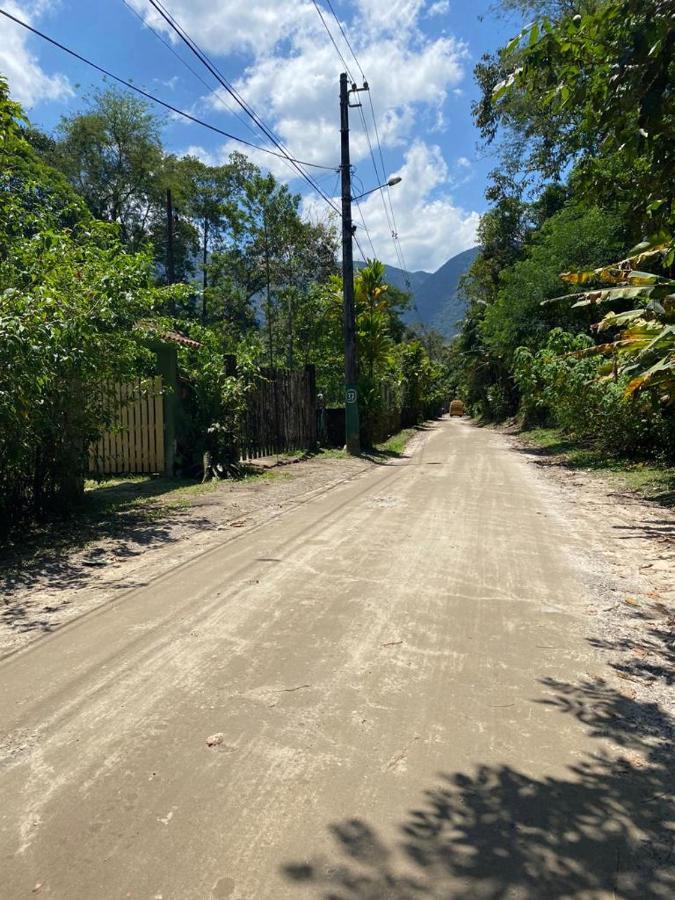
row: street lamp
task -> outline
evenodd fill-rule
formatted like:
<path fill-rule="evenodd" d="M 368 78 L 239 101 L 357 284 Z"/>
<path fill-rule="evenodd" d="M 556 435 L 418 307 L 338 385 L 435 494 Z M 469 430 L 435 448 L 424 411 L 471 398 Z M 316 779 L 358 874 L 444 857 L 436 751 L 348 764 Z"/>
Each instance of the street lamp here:
<path fill-rule="evenodd" d="M 396 185 L 402 181 L 402 178 L 399 176 L 393 176 L 385 183 L 377 186 L 363 193 L 351 198 L 352 202 L 359 200 L 363 197 L 368 195 L 378 190 L 382 189 L 386 187 L 392 187 Z"/>

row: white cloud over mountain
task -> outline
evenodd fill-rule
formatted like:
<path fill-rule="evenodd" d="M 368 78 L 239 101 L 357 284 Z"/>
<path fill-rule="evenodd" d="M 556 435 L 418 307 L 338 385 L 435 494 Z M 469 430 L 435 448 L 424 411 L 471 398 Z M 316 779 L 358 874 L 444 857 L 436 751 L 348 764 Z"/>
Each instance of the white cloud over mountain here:
<path fill-rule="evenodd" d="M 407 269 L 411 271 L 421 269 L 433 272 L 450 257 L 475 245 L 479 216 L 476 212 L 466 211 L 454 204 L 450 192 L 452 177 L 439 147 L 416 139 L 405 153 L 403 166 L 392 174 L 401 177 L 402 181 L 389 191 Z M 357 239 L 366 256 L 372 256 L 370 243 L 361 223 L 360 212 L 364 218 L 377 256 L 393 265 L 398 265 L 391 235 L 390 225 L 380 194 L 374 193 L 365 198 L 354 211 L 354 221 L 357 226 Z M 311 195 L 305 201 L 305 212 L 314 221 L 328 221 L 325 204 Z"/>

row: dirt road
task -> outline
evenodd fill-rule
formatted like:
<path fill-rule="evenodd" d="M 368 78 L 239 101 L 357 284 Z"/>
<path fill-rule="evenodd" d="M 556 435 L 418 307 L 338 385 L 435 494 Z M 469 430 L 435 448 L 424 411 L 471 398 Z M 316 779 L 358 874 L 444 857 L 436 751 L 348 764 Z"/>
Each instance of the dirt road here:
<path fill-rule="evenodd" d="M 435 898 L 672 897 L 674 893 L 671 720 L 662 703 L 647 699 L 641 680 L 627 681 L 609 663 L 609 607 L 621 605 L 608 563 L 593 553 L 592 527 L 502 436 L 454 419 L 434 427 L 409 459 L 371 469 L 262 526 L 179 566 L 157 580 L 33 643 L 0 664 L 0 870 L 0 897 L 94 898 L 339 898 L 343 900 Z M 634 618 L 634 630 L 651 627 L 643 615 Z"/>

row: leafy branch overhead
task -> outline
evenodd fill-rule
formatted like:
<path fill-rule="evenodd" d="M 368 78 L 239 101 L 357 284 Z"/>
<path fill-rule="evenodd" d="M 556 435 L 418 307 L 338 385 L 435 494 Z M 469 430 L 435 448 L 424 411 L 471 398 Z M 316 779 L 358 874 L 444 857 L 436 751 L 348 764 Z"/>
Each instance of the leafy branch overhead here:
<path fill-rule="evenodd" d="M 511 130 L 513 142 L 520 139 L 530 171 L 538 171 L 547 176 L 560 175 L 573 159 L 577 166 L 576 177 L 589 197 L 608 199 L 625 185 L 615 185 L 615 165 L 631 166 L 635 222 L 648 216 L 661 223 L 672 223 L 675 212 L 675 189 L 672 176 L 675 164 L 675 32 L 672 0 L 602 0 L 593 3 L 573 4 L 557 17 L 542 16 L 527 26 L 494 57 L 486 58 L 477 71 L 484 95 L 475 108 L 478 124 L 488 142 L 494 140 L 499 125 Z"/>

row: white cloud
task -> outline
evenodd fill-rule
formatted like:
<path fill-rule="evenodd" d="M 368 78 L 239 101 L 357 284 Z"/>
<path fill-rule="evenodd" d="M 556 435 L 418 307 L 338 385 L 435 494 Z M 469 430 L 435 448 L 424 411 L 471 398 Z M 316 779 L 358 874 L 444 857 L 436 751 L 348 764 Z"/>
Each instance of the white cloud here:
<path fill-rule="evenodd" d="M 208 53 L 221 55 L 236 52 L 256 54 L 269 52 L 274 46 L 297 30 L 313 24 L 316 14 L 312 3 L 307 0 L 250 0 L 244 3 L 225 0 L 171 0 L 170 11 L 177 23 L 186 29 L 192 38 Z M 174 41 L 179 39 L 161 15 L 144 0 L 129 0 L 130 4 L 155 28 L 163 31 Z"/>
<path fill-rule="evenodd" d="M 237 51 L 245 54 L 246 64 L 234 86 L 298 159 L 331 167 L 339 163 L 338 76 L 344 69 L 312 4 L 306 0 L 258 0 L 247 5 L 217 0 L 173 0 L 171 10 L 177 20 L 204 49 L 216 56 Z M 464 80 L 467 47 L 449 35 L 427 36 L 418 25 L 424 16 L 444 12 L 443 5 L 422 0 L 356 0 L 351 19 L 344 23 L 359 61 L 371 85 L 382 146 L 390 150 L 407 146 L 413 133 L 447 128 L 445 106 L 448 98 Z M 452 254 L 473 245 L 479 214 L 456 207 L 448 191 L 454 182 L 439 149 L 418 140 L 409 147 L 400 173 L 405 180 L 391 192 L 400 238 L 409 267 L 433 270 Z M 389 226 L 379 194 L 366 198 L 362 206 L 376 250 L 388 262 L 396 264 Z M 375 182 L 369 157 L 370 151 L 358 110 L 350 111 L 352 161 L 368 189 Z M 284 180 L 293 180 L 293 172 L 284 161 L 243 147 L 249 158 Z M 209 112 L 231 115 L 232 101 L 221 90 L 201 99 Z M 350 75 L 361 78 L 328 8 L 322 7 L 326 21 L 349 63 Z M 320 198 L 307 196 L 304 202 L 305 214 L 323 222 L 332 215 Z M 334 190 L 334 176 L 319 170 L 309 170 L 327 194 Z M 203 158 L 225 158 L 230 151 L 243 148 L 230 141 L 214 154 L 198 153 Z M 130 0 L 147 17 L 146 0 Z M 370 114 L 369 100 L 360 93 L 367 119 Z M 154 17 L 153 25 L 168 29 Z M 360 243 L 366 247 L 365 235 L 359 234 Z"/>
<path fill-rule="evenodd" d="M 247 4 L 209 0 L 173 0 L 171 10 L 176 20 L 207 51 L 214 54 L 243 51 L 249 60 L 234 86 L 273 129 L 296 157 L 327 165 L 337 163 L 338 133 L 337 75 L 344 69 L 312 4 L 303 0 L 260 0 Z M 426 37 L 416 25 L 425 8 L 425 0 L 358 0 L 353 20 L 346 24 L 352 44 L 373 89 L 382 144 L 391 147 L 399 146 L 410 136 L 416 119 L 428 110 L 438 129 L 444 127 L 443 106 L 450 91 L 463 80 L 467 47 L 450 36 Z M 352 158 L 356 163 L 370 153 L 356 110 L 352 114 Z M 176 36 L 144 0 L 130 0 L 153 26 L 161 28 L 175 40 Z M 220 90 L 203 99 L 210 111 L 230 112 L 233 102 Z M 324 18 L 348 61 L 352 58 L 328 9 L 323 7 Z M 355 62 L 351 60 L 350 74 L 361 77 Z"/>
<path fill-rule="evenodd" d="M 3 18 L 3 39 L 0 45 L 0 73 L 7 78 L 12 97 L 26 107 L 31 107 L 43 100 L 57 100 L 72 96 L 73 91 L 67 78 L 60 74 L 48 75 L 40 66 L 37 58 L 29 49 L 27 45 L 29 34 L 25 29 L 11 21 Z M 36 2 L 19 3 L 12 0 L 6 0 L 2 7 L 8 12 L 29 24 L 37 17 L 50 10 L 56 4 L 48 0 L 36 0 Z"/>
<path fill-rule="evenodd" d="M 425 0 L 358 0 L 357 4 L 366 28 L 375 29 L 382 32 L 399 33 L 403 30 L 413 28 L 425 4 Z"/>
<path fill-rule="evenodd" d="M 153 78 L 153 82 L 162 86 L 174 92 L 176 86 L 179 82 L 181 78 L 177 75 L 175 75 L 168 79 Z"/>
<path fill-rule="evenodd" d="M 419 140 L 414 142 L 406 153 L 403 166 L 393 174 L 401 177 L 401 183 L 390 189 L 390 197 L 393 207 L 399 236 L 408 269 L 434 271 L 450 257 L 475 245 L 477 229 L 480 217 L 476 211 L 467 211 L 456 205 L 448 191 L 451 181 L 448 167 L 438 146 L 430 146 Z M 360 204 L 377 256 L 389 264 L 398 265 L 389 224 L 380 193 L 376 192 L 363 200 Z M 309 217 L 322 219 L 325 215 L 321 201 L 312 197 L 305 200 L 304 211 Z M 357 225 L 357 238 L 366 255 L 372 254 L 368 239 L 360 223 L 359 213 L 355 206 L 354 221 Z"/>
<path fill-rule="evenodd" d="M 177 155 L 184 157 L 188 156 L 199 160 L 206 165 L 214 167 L 223 164 L 225 160 L 222 153 L 218 152 L 212 152 L 199 145 L 190 145 Z"/>
<path fill-rule="evenodd" d="M 437 0 L 437 2 L 432 3 L 427 12 L 427 16 L 431 17 L 443 15 L 449 12 L 450 5 L 448 0 Z"/>
<path fill-rule="evenodd" d="M 339 73 L 343 67 L 330 44 L 316 36 L 297 36 L 294 53 L 290 55 L 272 54 L 259 58 L 246 70 L 235 86 L 252 106 L 273 123 L 278 134 L 296 156 L 326 165 L 337 162 L 339 116 L 337 98 Z M 441 110 L 449 89 L 463 78 L 464 46 L 452 38 L 440 38 L 422 45 L 412 44 L 402 37 L 380 37 L 366 46 L 358 56 L 371 85 L 379 123 L 379 133 L 383 146 L 399 146 L 410 135 L 417 116 L 426 108 L 433 110 L 435 122 L 443 121 Z M 368 145 L 359 114 L 355 109 L 351 113 L 351 157 L 356 163 L 368 155 Z M 210 103 L 223 109 L 221 95 L 211 95 Z M 367 120 L 370 114 L 369 101 L 360 94 Z"/>
<path fill-rule="evenodd" d="M 447 257 L 474 244 L 479 215 L 456 206 L 449 191 L 454 183 L 439 148 L 419 139 L 420 134 L 448 127 L 447 98 L 460 94 L 468 55 L 466 45 L 445 33 L 431 37 L 419 25 L 425 17 L 446 11 L 443 0 L 353 0 L 350 19 L 343 22 L 372 89 L 382 146 L 389 152 L 408 146 L 400 173 L 404 181 L 390 191 L 408 267 L 435 270 Z M 236 87 L 297 158 L 327 166 L 338 166 L 339 156 L 338 76 L 345 67 L 337 56 L 311 0 L 255 0 L 246 4 L 229 0 L 172 0 L 170 7 L 175 18 L 213 59 L 240 54 Z M 26 34 L 10 24 L 9 37 L 0 50 L 0 68 L 9 68 L 13 94 L 28 106 L 44 98 L 55 99 L 73 93 L 64 76 L 46 74 L 26 46 Z M 228 142 L 211 151 L 194 144 L 185 151 L 210 163 L 223 162 L 232 150 L 244 150 L 251 159 L 286 181 L 294 177 L 285 161 Z M 372 194 L 361 204 L 378 254 L 393 265 L 397 262 L 380 194 Z M 369 157 L 370 153 L 358 110 L 351 110 L 351 159 L 367 190 L 375 183 Z M 195 108 L 223 115 L 223 127 L 265 144 L 232 122 L 232 100 L 223 101 L 222 91 L 201 98 Z M 59 0 L 5 0 L 6 8 L 26 18 L 45 12 Z M 178 38 L 145 0 L 128 0 L 146 20 L 176 42 Z M 327 7 L 322 6 L 326 21 L 349 63 L 350 74 L 360 79 L 360 74 Z M 307 196 L 304 202 L 305 213 L 324 222 L 331 214 L 320 199 Z M 327 195 L 335 191 L 335 174 L 310 168 Z M 370 113 L 368 98 L 360 94 L 367 118 Z M 452 171 L 463 170 L 463 161 L 456 162 Z"/>

